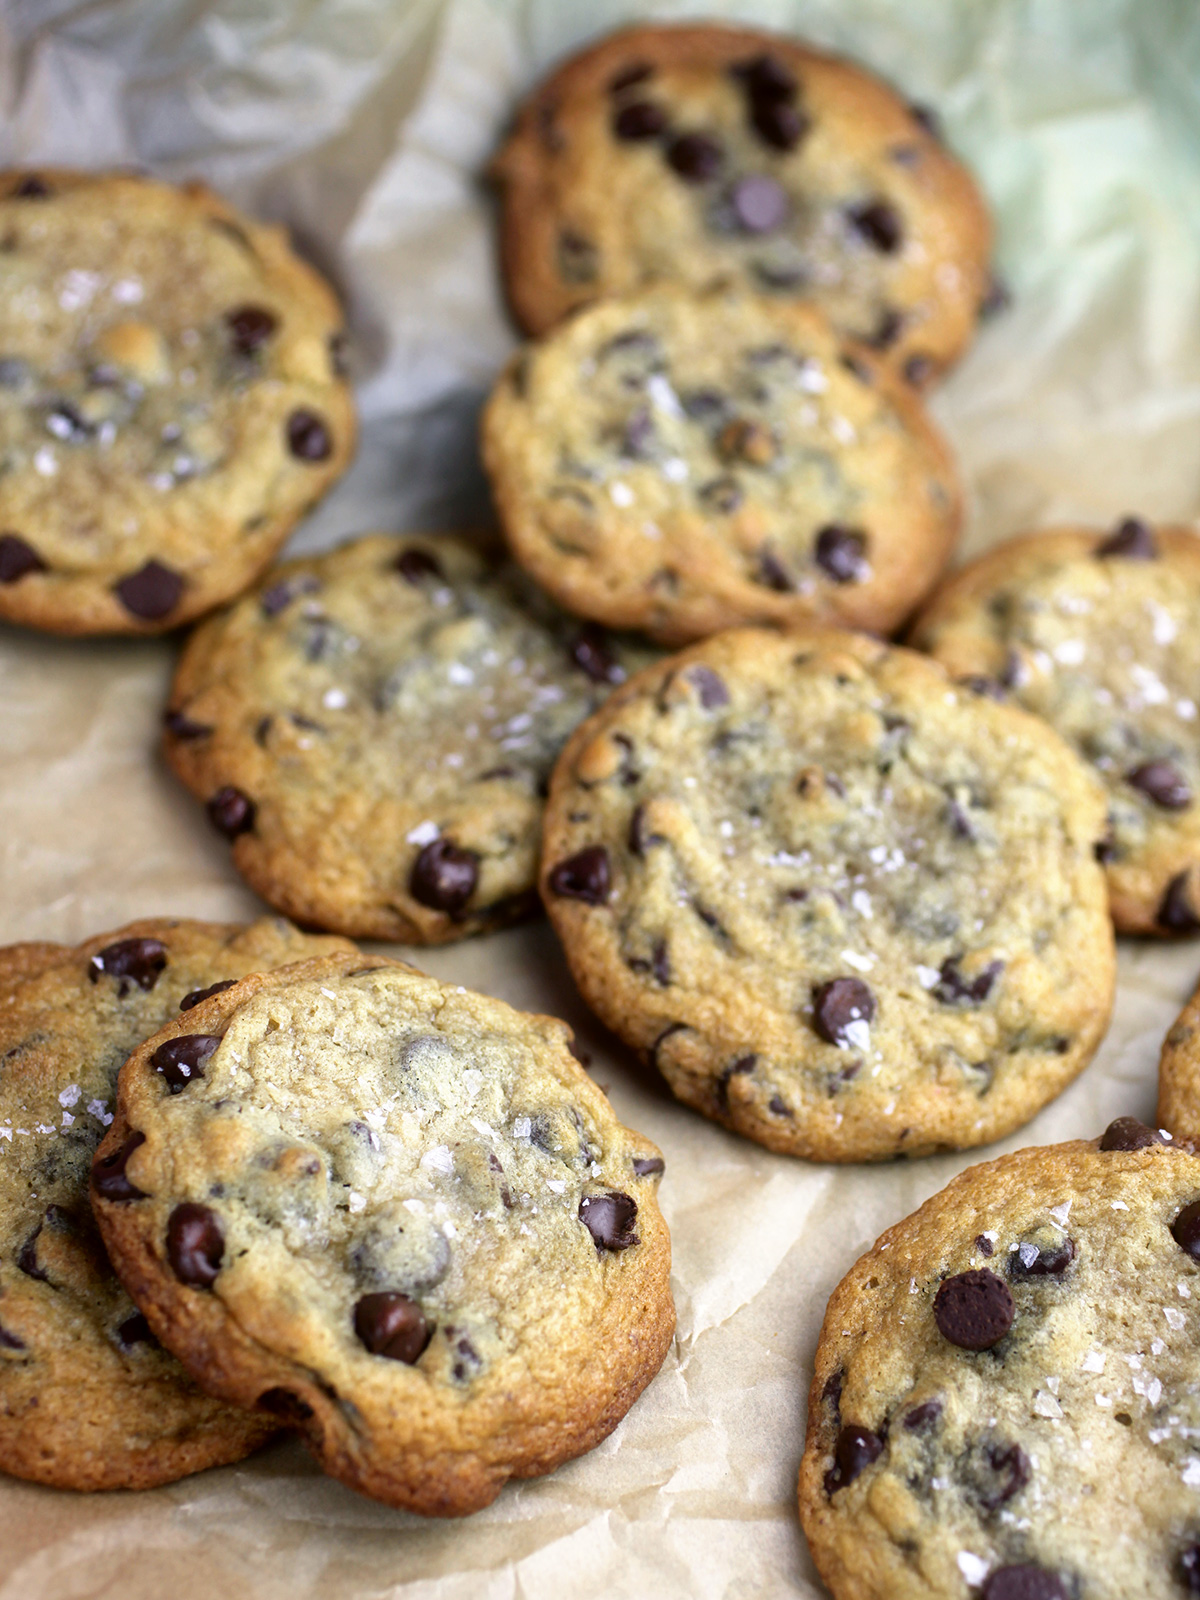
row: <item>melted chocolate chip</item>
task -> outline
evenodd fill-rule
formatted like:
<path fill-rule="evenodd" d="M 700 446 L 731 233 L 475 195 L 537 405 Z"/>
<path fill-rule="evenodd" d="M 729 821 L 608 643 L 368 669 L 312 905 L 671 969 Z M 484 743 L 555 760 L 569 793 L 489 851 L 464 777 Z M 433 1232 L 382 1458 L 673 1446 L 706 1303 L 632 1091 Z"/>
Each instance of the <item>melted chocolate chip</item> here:
<path fill-rule="evenodd" d="M 992 1348 L 1010 1331 L 1015 1315 L 1015 1304 L 1010 1290 L 1003 1280 L 987 1269 L 976 1269 L 947 1278 L 939 1287 L 934 1302 L 934 1318 L 941 1333 L 949 1342 L 965 1350 L 980 1351 Z"/>
<path fill-rule="evenodd" d="M 313 1416 L 313 1410 L 303 1398 L 292 1391 L 282 1387 L 274 1387 L 260 1393 L 254 1401 L 255 1407 L 292 1426 L 301 1426 Z"/>
<path fill-rule="evenodd" d="M 600 905 L 607 901 L 611 885 L 611 875 L 608 854 L 605 846 L 590 846 L 561 862 L 551 869 L 547 879 L 549 890 L 558 896 L 579 899 L 590 905 Z"/>
<path fill-rule="evenodd" d="M 210 725 L 202 724 L 191 719 L 184 712 L 168 709 L 164 714 L 164 728 L 171 737 L 184 741 L 190 741 L 210 736 L 216 730 Z"/>
<path fill-rule="evenodd" d="M 27 199 L 44 199 L 49 197 L 52 192 L 49 186 L 39 177 L 35 174 L 28 174 L 10 192 L 10 198 Z"/>
<path fill-rule="evenodd" d="M 826 1492 L 830 1496 L 853 1481 L 883 1453 L 883 1442 L 879 1435 L 864 1427 L 854 1424 L 847 1424 L 840 1429 L 834 1448 L 834 1464 L 825 1475 L 824 1484 Z"/>
<path fill-rule="evenodd" d="M 429 1343 L 434 1329 L 427 1321 L 420 1307 L 404 1294 L 396 1292 L 382 1292 L 364 1295 L 355 1305 L 354 1322 L 356 1335 L 370 1353 L 411 1365 L 417 1361 Z"/>
<path fill-rule="evenodd" d="M 704 709 L 714 709 L 728 704 L 730 699 L 727 687 L 723 680 L 714 670 L 703 664 L 698 664 L 688 668 L 684 675 L 695 689 L 699 697 L 701 705 Z"/>
<path fill-rule="evenodd" d="M 408 583 L 418 585 L 427 580 L 445 581 L 444 570 L 436 557 L 427 551 L 418 547 L 411 547 L 402 551 L 395 560 L 394 567 Z"/>
<path fill-rule="evenodd" d="M 256 803 L 240 790 L 232 786 L 224 786 L 215 793 L 206 804 L 206 810 L 214 826 L 228 838 L 232 840 L 242 834 L 253 830 L 256 816 Z"/>
<path fill-rule="evenodd" d="M 665 1163 L 662 1157 L 635 1157 L 631 1160 L 635 1177 L 643 1178 L 662 1175 L 665 1170 Z"/>
<path fill-rule="evenodd" d="M 663 842 L 662 836 L 648 832 L 646 828 L 644 805 L 638 805 L 631 816 L 628 837 L 628 847 L 635 856 L 643 856 L 651 845 Z"/>
<path fill-rule="evenodd" d="M 763 142 L 775 149 L 788 152 L 797 146 L 810 127 L 810 119 L 800 108 L 781 100 L 758 98 L 751 103 L 750 120 L 755 131 Z"/>
<path fill-rule="evenodd" d="M 844 1369 L 839 1366 L 828 1378 L 822 1389 L 822 1401 L 833 1413 L 836 1419 L 840 1422 L 840 1408 L 845 1376 Z"/>
<path fill-rule="evenodd" d="M 413 898 L 426 907 L 456 915 L 465 909 L 477 886 L 479 867 L 478 856 L 473 852 L 459 848 L 445 837 L 434 840 L 419 850 L 411 870 L 409 887 Z"/>
<path fill-rule="evenodd" d="M 724 153 L 720 144 L 707 136 L 699 133 L 682 134 L 673 140 L 667 148 L 667 160 L 674 171 L 687 182 L 700 183 L 708 181 L 718 173 L 724 161 Z"/>
<path fill-rule="evenodd" d="M 854 1044 L 859 1027 L 869 1025 L 876 1013 L 876 1001 L 870 988 L 858 978 L 840 977 L 818 986 L 813 990 L 813 1026 L 821 1038 L 841 1048 L 847 1048 Z"/>
<path fill-rule="evenodd" d="M 300 460 L 314 463 L 326 460 L 332 455 L 333 449 L 332 437 L 324 420 L 312 411 L 302 408 L 293 412 L 288 419 L 286 427 L 287 445 L 292 456 Z"/>
<path fill-rule="evenodd" d="M 0 536 L 0 584 L 12 584 L 31 573 L 48 570 L 45 562 L 25 540 L 14 534 L 7 533 Z"/>
<path fill-rule="evenodd" d="M 617 110 L 612 120 L 612 130 L 615 137 L 620 140 L 634 142 L 656 139 L 666 131 L 668 124 L 667 114 L 661 106 L 651 101 L 632 101 Z"/>
<path fill-rule="evenodd" d="M 1180 1210 L 1171 1226 L 1171 1232 L 1177 1244 L 1187 1253 L 1195 1259 L 1200 1260 L 1200 1200 L 1195 1200 Z"/>
<path fill-rule="evenodd" d="M 260 605 L 264 616 L 273 617 L 288 607 L 293 600 L 303 595 L 315 593 L 321 588 L 320 582 L 314 574 L 300 573 L 279 581 L 263 590 L 260 596 Z"/>
<path fill-rule="evenodd" d="M 902 243 L 903 227 L 899 214 L 889 202 L 880 198 L 848 211 L 848 217 L 857 232 L 874 248 L 884 253 L 893 254 Z"/>
<path fill-rule="evenodd" d="M 570 658 L 593 682 L 615 684 L 624 681 L 626 674 L 610 652 L 605 631 L 596 624 L 584 624 L 569 647 Z"/>
<path fill-rule="evenodd" d="M 91 957 L 88 965 L 89 977 L 94 984 L 103 974 L 120 979 L 119 996 L 123 997 L 133 983 L 146 992 L 153 989 L 160 975 L 168 963 L 167 946 L 160 941 L 152 938 L 135 938 L 117 942 L 105 947 Z"/>
<path fill-rule="evenodd" d="M 1158 548 L 1151 527 L 1141 519 L 1130 517 L 1123 520 L 1111 535 L 1096 548 L 1095 555 L 1101 559 L 1121 558 L 1125 559 L 1152 560 L 1158 557 Z"/>
<path fill-rule="evenodd" d="M 1189 934 L 1200 930 L 1200 917 L 1194 907 L 1191 894 L 1188 871 L 1184 870 L 1171 879 L 1160 903 L 1156 917 L 1159 926 L 1171 932 Z"/>
<path fill-rule="evenodd" d="M 219 1035 L 194 1034 L 175 1037 L 158 1046 L 150 1058 L 150 1064 L 166 1081 L 172 1094 L 178 1094 L 194 1080 L 205 1076 L 205 1064 L 222 1041 Z"/>
<path fill-rule="evenodd" d="M 1030 1460 L 1018 1444 L 989 1441 L 983 1448 L 973 1474 L 975 1496 L 984 1512 L 993 1513 L 1006 1504 L 1029 1482 L 1032 1470 Z"/>
<path fill-rule="evenodd" d="M 1155 760 L 1138 766 L 1126 775 L 1126 781 L 1145 795 L 1155 804 L 1164 809 L 1181 810 L 1188 807 L 1192 800 L 1192 792 L 1186 778 L 1173 763 L 1167 760 Z"/>
<path fill-rule="evenodd" d="M 1071 1237 L 1065 1237 L 1047 1249 L 1042 1249 L 1030 1242 L 1022 1242 L 1015 1251 L 1010 1253 L 1008 1264 L 1008 1276 L 1015 1281 L 1022 1281 L 1031 1277 L 1061 1276 L 1075 1259 L 1076 1251 Z"/>
<path fill-rule="evenodd" d="M 1059 1576 L 1035 1564 L 1018 1564 L 995 1569 L 986 1580 L 981 1591 L 982 1600 L 1069 1600 L 1068 1590 Z"/>
<path fill-rule="evenodd" d="M 0 1349 L 24 1350 L 26 1346 L 24 1341 L 0 1325 Z"/>
<path fill-rule="evenodd" d="M 941 1416 L 944 1406 L 940 1399 L 933 1398 L 918 1405 L 904 1415 L 902 1425 L 907 1432 L 924 1432 L 935 1425 Z"/>
<path fill-rule="evenodd" d="M 651 969 L 656 980 L 662 987 L 669 987 L 672 982 L 672 971 L 667 940 L 661 939 L 656 942 L 653 951 Z"/>
<path fill-rule="evenodd" d="M 201 1288 L 210 1288 L 219 1274 L 224 1250 L 224 1233 L 219 1217 L 209 1207 L 187 1201 L 175 1207 L 168 1220 L 167 1235 L 167 1258 L 179 1282 Z"/>
<path fill-rule="evenodd" d="M 155 560 L 151 560 L 138 570 L 119 581 L 115 586 L 115 593 L 128 612 L 141 620 L 156 621 L 168 615 L 178 603 L 183 593 L 184 581 L 180 575 Z"/>
<path fill-rule="evenodd" d="M 777 57 L 766 53 L 734 64 L 731 70 L 732 74 L 743 81 L 747 94 L 757 99 L 786 101 L 795 98 L 798 90 L 798 83 L 794 74 L 788 66 Z"/>
<path fill-rule="evenodd" d="M 39 1223 L 25 1241 L 17 1255 L 17 1265 L 19 1270 L 26 1275 L 39 1281 L 48 1282 L 49 1278 L 45 1270 L 39 1265 L 37 1257 L 37 1242 L 42 1230 L 43 1223 Z"/>
<path fill-rule="evenodd" d="M 248 305 L 227 313 L 226 320 L 232 346 L 236 353 L 245 357 L 252 357 L 267 343 L 278 327 L 278 320 L 275 314 L 265 308 Z"/>
<path fill-rule="evenodd" d="M 639 1244 L 639 1237 L 636 1231 L 637 1205 L 631 1197 L 621 1192 L 611 1191 L 604 1194 L 582 1197 L 579 1207 L 579 1217 L 594 1240 L 597 1251 L 618 1252 Z"/>
<path fill-rule="evenodd" d="M 134 1131 L 117 1150 L 96 1159 L 93 1163 L 91 1171 L 92 1186 L 97 1195 L 106 1201 L 121 1202 L 137 1200 L 146 1197 L 144 1192 L 134 1186 L 127 1177 L 125 1170 L 129 1159 L 135 1150 L 145 1142 L 145 1134 Z"/>
<path fill-rule="evenodd" d="M 943 1004 L 978 1004 L 987 999 L 1004 968 L 1004 961 L 992 960 L 972 979 L 965 978 L 959 969 L 958 958 L 946 959 L 941 968 L 938 981 L 932 992 L 935 998 Z"/>
<path fill-rule="evenodd" d="M 1120 1117 L 1111 1122 L 1099 1142 L 1099 1150 L 1103 1152 L 1127 1152 L 1154 1146 L 1164 1146 L 1166 1142 L 1158 1131 L 1131 1117 Z"/>
<path fill-rule="evenodd" d="M 831 523 L 819 530 L 815 540 L 814 553 L 817 564 L 837 583 L 842 584 L 863 580 L 868 576 L 869 568 L 865 555 L 867 541 L 863 533 Z"/>
<path fill-rule="evenodd" d="M 231 988 L 238 980 L 232 979 L 219 981 L 206 988 L 191 991 L 180 1000 L 179 1012 L 188 1011 L 206 1000 Z"/>
<path fill-rule="evenodd" d="M 138 1344 L 158 1345 L 157 1341 L 144 1314 L 140 1312 L 135 1312 L 121 1323 L 115 1331 L 117 1341 L 122 1349 L 127 1350 Z"/>
<path fill-rule="evenodd" d="M 773 178 L 762 174 L 743 177 L 735 183 L 730 193 L 730 201 L 734 215 L 744 231 L 756 234 L 769 233 L 783 226 L 789 216 L 790 204 L 788 194 L 781 184 Z"/>

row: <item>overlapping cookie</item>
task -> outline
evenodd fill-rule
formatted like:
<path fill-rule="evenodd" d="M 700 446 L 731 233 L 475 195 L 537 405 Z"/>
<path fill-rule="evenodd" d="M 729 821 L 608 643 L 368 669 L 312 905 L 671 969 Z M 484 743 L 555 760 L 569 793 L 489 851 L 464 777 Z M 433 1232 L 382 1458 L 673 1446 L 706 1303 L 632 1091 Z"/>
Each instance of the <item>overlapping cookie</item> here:
<path fill-rule="evenodd" d="M 253 223 L 198 183 L 178 188 L 135 176 L 43 170 L 0 175 L 0 592 L 0 618 L 68 634 L 155 632 L 189 621 L 244 589 L 266 564 L 299 518 L 347 466 L 356 426 L 351 394 L 340 373 L 341 312 L 328 286 L 292 253 L 282 229 Z"/>
<path fill-rule="evenodd" d="M 1156 527 L 1130 517 L 1108 533 L 1059 528 L 1000 544 L 956 574 L 939 590 L 913 628 L 912 642 L 938 658 L 953 676 L 978 680 L 988 692 L 1005 695 L 1050 722 L 1092 766 L 1109 794 L 1109 832 L 1101 848 L 1109 879 L 1113 915 L 1119 931 L 1164 935 L 1196 934 L 1200 924 L 1200 537 L 1183 527 Z"/>
<path fill-rule="evenodd" d="M 933 120 L 864 70 L 778 35 L 707 24 L 633 27 L 614 34 L 566 62 L 528 98 L 493 168 L 503 190 L 501 254 L 506 290 L 518 321 L 530 333 L 542 333 L 583 304 L 663 280 L 703 289 L 724 281 L 777 297 L 815 299 L 842 333 L 874 345 L 912 382 L 925 383 L 961 354 L 989 292 L 990 219 L 972 179 L 941 143 Z"/>
<path fill-rule="evenodd" d="M 800 1510 L 813 1559 L 837 1600 L 1171 1600 L 1200 1591 L 1200 1345 L 1200 1158 L 1125 1117 L 1098 1140 L 1031 1149 L 970 1169 L 879 1240 L 844 1279 L 830 1300 L 816 1358 L 799 1492 Z"/>
<path fill-rule="evenodd" d="M 382 959 L 339 955 L 238 984 L 167 1027 L 129 1060 L 121 1075 L 118 1113 L 94 1170 L 93 1203 L 112 1259 L 157 1333 L 212 1393 L 296 1425 L 326 1470 L 370 1496 L 426 1514 L 460 1514 L 490 1503 L 508 1478 L 540 1475 L 605 1438 L 659 1368 L 673 1334 L 668 1235 L 654 1196 L 664 1163 L 652 1144 L 618 1124 L 610 1106 L 569 1053 L 567 1028 Z"/>
<path fill-rule="evenodd" d="M 348 947 L 342 940 L 306 936 L 278 919 L 243 927 L 151 918 L 92 939 L 74 950 L 55 944 L 22 944 L 0 950 L 0 1470 L 57 1487 L 100 1489 L 149 1487 L 209 1466 L 239 1459 L 266 1439 L 278 1422 L 222 1404 L 203 1392 L 161 1346 L 111 1270 L 88 1206 L 88 1179 L 92 1155 L 113 1118 L 117 1072 L 128 1053 L 177 1013 L 246 974 Z M 120 1193 L 123 1181 L 101 1171 L 100 1193 Z"/>
<path fill-rule="evenodd" d="M 637 675 L 571 738 L 554 773 L 545 821 L 542 892 L 583 996 L 609 1026 L 661 1070 L 678 1098 L 772 1149 L 819 1160 L 864 1160 L 985 1144 L 1027 1121 L 1087 1064 L 1106 1028 L 1114 987 L 1114 944 L 1103 873 L 1093 853 L 1104 826 L 1104 801 L 1087 770 L 1063 740 L 1037 718 L 952 684 L 938 666 L 913 652 L 831 629 L 787 634 L 745 629 L 719 635 Z"/>
<path fill-rule="evenodd" d="M 653 659 L 649 648 L 564 617 L 517 572 L 456 537 L 416 538 L 379 535 L 280 567 L 255 592 L 193 634 L 180 663 L 165 724 L 167 758 L 233 843 L 234 863 L 258 893 L 302 922 L 365 937 L 437 944 L 510 922 L 536 905 L 536 872 L 544 789 L 551 765 L 567 735 L 632 668 Z"/>
<path fill-rule="evenodd" d="M 676 645 L 742 622 L 829 620 L 882 632 L 893 631 L 937 581 L 957 537 L 961 505 L 952 456 L 916 397 L 862 350 L 847 345 L 814 308 L 725 289 L 704 293 L 661 287 L 595 306 L 513 360 L 484 413 L 483 451 L 507 539 L 519 561 L 566 607 L 612 626 L 641 628 Z"/>

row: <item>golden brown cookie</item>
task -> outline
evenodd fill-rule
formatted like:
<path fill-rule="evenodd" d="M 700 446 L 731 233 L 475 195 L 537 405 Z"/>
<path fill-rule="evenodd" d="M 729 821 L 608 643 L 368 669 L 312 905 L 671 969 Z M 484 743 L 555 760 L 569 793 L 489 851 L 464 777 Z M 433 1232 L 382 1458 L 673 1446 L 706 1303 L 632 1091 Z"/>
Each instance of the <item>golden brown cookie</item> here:
<path fill-rule="evenodd" d="M 0 173 L 0 609 L 0 618 L 66 634 L 155 633 L 190 620 L 241 591 L 261 571 L 297 521 L 345 469 L 354 450 L 355 418 L 351 392 L 340 374 L 341 312 L 327 284 L 293 253 L 282 229 L 251 222 L 199 183 L 178 188 L 135 176 L 45 170 Z"/>
<path fill-rule="evenodd" d="M 1168 1131 L 1176 1138 L 1200 1143 L 1200 987 L 1198 987 L 1166 1034 L 1160 1054 L 1156 1122 L 1160 1129 Z"/>
<path fill-rule="evenodd" d="M 660 1366 L 673 1334 L 669 1238 L 655 1198 L 663 1161 L 652 1144 L 624 1127 L 570 1053 L 565 1025 L 434 980 L 386 958 L 335 956 L 237 985 L 166 1028 L 130 1059 L 121 1076 L 118 1116 L 97 1161 L 93 1201 L 112 1259 L 154 1328 L 210 1392 L 296 1424 L 325 1469 L 353 1487 L 393 1505 L 435 1516 L 466 1513 L 490 1503 L 508 1478 L 537 1476 L 594 1446 L 612 1430 Z M 125 1197 L 96 1191 L 122 1175 Z"/>

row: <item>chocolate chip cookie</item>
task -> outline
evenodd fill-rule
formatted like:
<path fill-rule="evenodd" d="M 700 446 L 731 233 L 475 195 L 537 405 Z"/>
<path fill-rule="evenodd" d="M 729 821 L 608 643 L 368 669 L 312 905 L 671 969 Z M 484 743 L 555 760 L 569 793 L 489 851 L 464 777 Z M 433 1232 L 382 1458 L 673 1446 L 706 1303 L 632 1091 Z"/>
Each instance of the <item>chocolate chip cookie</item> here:
<path fill-rule="evenodd" d="M 866 1160 L 984 1144 L 1023 1124 L 1086 1066 L 1106 1028 L 1114 987 L 1114 941 L 1095 844 L 1103 829 L 1104 803 L 1085 766 L 1053 731 L 1033 716 L 956 686 L 927 658 L 848 633 L 739 630 L 720 635 L 636 676 L 572 737 L 555 771 L 547 810 L 541 890 L 583 996 L 609 1026 L 662 1071 L 675 1095 L 715 1120 L 778 1151 L 818 1160 Z"/>
<path fill-rule="evenodd" d="M 75 949 L 53 944 L 16 945 L 0 951 L 0 1470 L 39 1482 L 74 1489 L 148 1488 L 209 1466 L 239 1459 L 269 1437 L 271 1419 L 221 1404 L 202 1392 L 160 1344 L 111 1271 L 88 1205 L 88 1173 L 94 1151 L 112 1120 L 117 1073 L 127 1054 L 171 1017 L 247 973 L 347 947 L 342 940 L 306 937 L 280 920 L 264 920 L 248 928 L 152 918 L 94 938 Z"/>
<path fill-rule="evenodd" d="M 1175 1600 L 1200 1591 L 1200 1158 L 1125 1117 L 1100 1139 L 1026 1150 L 971 1169 L 881 1238 L 844 1279 L 830 1301 L 817 1352 L 799 1491 L 801 1515 L 815 1563 L 837 1600 Z"/>
<path fill-rule="evenodd" d="M 1166 1034 L 1160 1055 L 1156 1120 L 1159 1127 L 1178 1138 L 1194 1141 L 1200 1146 L 1200 987 L 1198 987 Z"/>
<path fill-rule="evenodd" d="M 342 314 L 328 286 L 293 253 L 281 228 L 253 223 L 198 183 L 177 188 L 132 175 L 97 175 L 46 169 L 0 176 L 0 618 L 66 634 L 155 633 L 189 620 L 242 591 L 264 567 L 298 519 L 348 466 L 356 427 L 351 393 L 339 372 Z"/>
<path fill-rule="evenodd" d="M 484 454 L 505 532 L 518 560 L 566 607 L 612 626 L 634 626 L 675 645 L 748 620 L 793 623 L 819 618 L 884 632 L 894 629 L 936 582 L 957 537 L 961 504 L 951 454 L 915 395 L 862 351 L 850 348 L 814 308 L 723 289 L 699 295 L 677 287 L 656 288 L 589 309 L 509 364 L 484 414 Z"/>
<path fill-rule="evenodd" d="M 274 570 L 257 591 L 195 632 L 182 657 L 166 720 L 167 758 L 233 844 L 234 864 L 265 899 L 303 922 L 358 936 L 439 944 L 512 921 L 536 906 L 536 872 L 544 789 L 554 759 L 570 731 L 635 667 L 654 658 L 647 647 L 564 617 L 519 572 L 457 537 L 411 538 L 379 535 Z"/>
<path fill-rule="evenodd" d="M 865 70 L 779 35 L 710 25 L 633 27 L 615 34 L 566 62 L 525 103 L 493 169 L 503 191 L 502 269 L 514 315 L 527 333 L 542 333 L 581 305 L 667 279 L 701 289 L 726 281 L 778 298 L 816 300 L 843 334 L 873 345 L 912 383 L 926 383 L 960 355 L 989 296 L 990 223 L 984 203 L 967 170 L 945 149 L 932 114 L 908 104 Z"/>
<path fill-rule="evenodd" d="M 1129 517 L 1105 534 L 1076 528 L 1052 530 L 1003 543 L 953 576 L 936 594 L 913 628 L 912 642 L 939 659 L 952 675 L 977 682 L 987 693 L 1004 695 L 1049 721 L 1093 767 L 1108 793 L 1109 825 L 1100 853 L 1107 867 L 1114 920 L 1120 931 L 1164 936 L 1200 933 L 1200 537 L 1183 527 L 1156 527 Z"/>
<path fill-rule="evenodd" d="M 624 1127 L 569 1052 L 565 1025 L 435 981 L 395 961 L 336 956 L 243 982 L 166 1027 L 131 1058 L 121 1075 L 118 1115 L 94 1167 L 93 1203 L 114 1262 L 158 1334 L 211 1392 L 296 1425 L 327 1472 L 391 1505 L 439 1516 L 486 1506 L 510 1477 L 533 1477 L 592 1447 L 610 1432 L 659 1368 L 673 1335 L 668 1236 L 655 1196 L 664 1161 L 652 1144 Z"/>

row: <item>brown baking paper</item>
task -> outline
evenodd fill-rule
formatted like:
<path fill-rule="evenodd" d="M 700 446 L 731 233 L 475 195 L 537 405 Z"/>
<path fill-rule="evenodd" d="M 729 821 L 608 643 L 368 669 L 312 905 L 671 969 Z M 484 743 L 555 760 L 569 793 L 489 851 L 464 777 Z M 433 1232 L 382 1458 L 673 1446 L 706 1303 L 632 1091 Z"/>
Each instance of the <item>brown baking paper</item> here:
<path fill-rule="evenodd" d="M 659 1377 L 606 1444 L 544 1480 L 508 1487 L 491 1508 L 464 1522 L 425 1522 L 366 1501 L 322 1476 L 294 1442 L 153 1493 L 76 1496 L 0 1479 L 0 1600 L 224 1594 L 258 1600 L 480 1600 L 818 1596 L 793 1502 L 812 1352 L 828 1292 L 870 1241 L 979 1155 L 849 1170 L 773 1157 L 681 1108 L 584 1013 L 548 928 L 541 923 L 415 958 L 432 973 L 568 1019 L 577 1028 L 620 1115 L 660 1143 L 668 1162 L 661 1198 L 673 1233 L 679 1335 Z M 283 220 L 349 299 L 365 433 L 357 466 L 293 544 L 314 549 L 368 528 L 443 527 L 487 516 L 473 435 L 480 397 L 512 343 L 494 275 L 492 209 L 479 175 L 518 94 L 563 50 L 634 15 L 681 18 L 687 7 L 574 0 L 214 0 L 53 4 L 0 6 L 0 161 L 144 165 L 172 179 L 199 174 L 257 213 Z M 965 549 L 1066 517 L 1109 523 L 1126 510 L 1180 519 L 1200 514 L 1200 165 L 1200 32 L 1190 8 L 1163 0 L 780 0 L 711 10 L 795 30 L 863 59 L 941 112 L 951 141 L 977 170 L 998 213 L 1000 267 L 1015 296 L 934 402 L 961 456 L 972 503 Z M 259 911 L 197 807 L 162 769 L 155 738 L 176 645 L 162 642 L 77 643 L 0 630 L 0 940 L 75 940 L 149 913 L 245 918 Z M 1159 1040 L 1200 969 L 1200 943 L 1125 945 L 1115 1022 L 1099 1056 L 1073 1088 L 1000 1149 L 1094 1133 L 1119 1113 L 1152 1116 Z"/>

